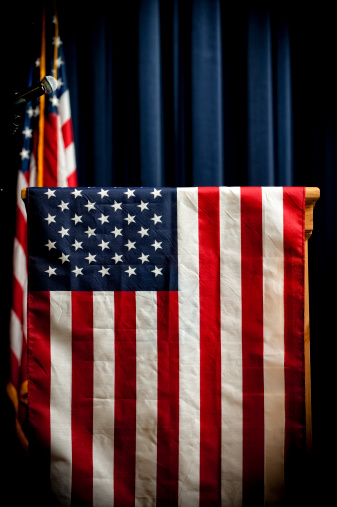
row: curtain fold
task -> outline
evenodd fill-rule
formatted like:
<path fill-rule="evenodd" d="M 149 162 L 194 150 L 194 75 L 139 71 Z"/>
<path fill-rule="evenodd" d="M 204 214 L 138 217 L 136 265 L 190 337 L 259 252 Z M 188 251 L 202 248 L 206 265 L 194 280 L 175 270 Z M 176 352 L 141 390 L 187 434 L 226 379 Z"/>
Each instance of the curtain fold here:
<path fill-rule="evenodd" d="M 292 68 L 288 12 L 286 8 L 256 8 L 230 5 L 220 0 L 194 0 L 178 1 L 141 0 L 136 2 L 114 3 L 111 9 L 103 8 L 97 12 L 83 11 L 84 20 L 78 24 L 66 23 L 65 37 L 74 38 L 70 48 L 74 88 L 71 92 L 74 122 L 79 128 L 77 149 L 80 181 L 84 184 L 101 185 L 171 186 L 244 185 L 289 185 L 293 184 L 292 99 Z M 80 82 L 83 89 L 75 89 Z M 90 32 L 85 28 L 90 23 Z"/>

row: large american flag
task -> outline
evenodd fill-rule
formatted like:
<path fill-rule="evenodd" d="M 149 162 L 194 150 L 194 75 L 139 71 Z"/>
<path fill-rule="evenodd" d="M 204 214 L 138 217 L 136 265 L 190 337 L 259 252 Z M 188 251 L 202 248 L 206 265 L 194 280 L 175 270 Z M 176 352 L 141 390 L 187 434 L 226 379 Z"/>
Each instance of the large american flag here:
<path fill-rule="evenodd" d="M 38 100 L 27 104 L 22 132 L 22 147 L 20 152 L 21 166 L 18 173 L 17 186 L 16 229 L 13 250 L 13 287 L 12 305 L 10 317 L 10 340 L 11 376 L 7 390 L 16 410 L 16 426 L 22 443 L 26 448 L 28 443 L 25 431 L 27 392 L 26 347 L 27 336 L 26 327 L 27 273 L 27 221 L 26 212 L 21 196 L 21 190 L 29 186 L 38 186 L 49 185 L 58 186 L 77 185 L 76 166 L 69 95 L 67 84 L 62 43 L 59 32 L 58 19 L 54 9 L 51 13 L 47 7 L 42 16 L 41 39 L 41 52 L 36 58 L 32 66 L 28 85 L 30 86 L 40 82 L 47 75 L 53 75 L 57 80 L 57 89 L 53 94 L 41 96 Z"/>
<path fill-rule="evenodd" d="M 38 485 L 43 476 L 61 505 L 135 505 L 226 506 L 279 504 L 296 483 L 305 449 L 304 357 L 304 188 L 269 188 L 223 187 L 211 188 L 29 188 L 27 198 L 29 245 L 28 337 L 29 345 L 29 423 L 33 435 L 31 452 L 40 470 Z"/>

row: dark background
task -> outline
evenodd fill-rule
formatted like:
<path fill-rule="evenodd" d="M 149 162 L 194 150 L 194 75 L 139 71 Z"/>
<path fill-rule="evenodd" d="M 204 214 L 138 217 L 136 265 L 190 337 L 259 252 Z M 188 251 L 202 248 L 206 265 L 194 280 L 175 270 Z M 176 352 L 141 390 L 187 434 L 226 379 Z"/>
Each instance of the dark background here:
<path fill-rule="evenodd" d="M 211 11 L 220 16 L 222 31 L 222 65 L 231 72 L 223 80 L 226 97 L 220 116 L 223 122 L 223 158 L 221 164 L 208 165 L 206 160 L 214 160 L 214 144 L 211 137 L 206 152 L 196 153 L 198 140 L 194 123 L 199 117 L 193 112 L 197 95 L 188 93 L 198 76 L 193 63 L 193 22 L 190 16 L 192 4 L 203 4 L 191 1 L 160 1 L 161 65 L 165 127 L 162 139 L 163 151 L 160 157 L 161 172 L 144 168 L 144 154 L 151 144 L 146 136 L 159 136 L 144 124 L 144 118 L 151 121 L 151 115 L 143 107 L 138 92 L 148 85 L 141 77 L 141 70 L 146 64 L 146 48 L 151 46 L 151 40 L 144 42 L 145 31 L 141 28 L 149 2 L 143 1 L 82 3 L 57 1 L 61 35 L 64 45 L 76 146 L 79 184 L 83 186 L 166 185 L 298 185 L 319 187 L 322 195 L 314 211 L 314 232 L 309 244 L 313 430 L 313 474 L 307 483 L 320 497 L 319 505 L 329 505 L 334 489 L 336 438 L 334 411 L 335 399 L 335 354 L 336 272 L 335 197 L 337 177 L 336 66 L 337 33 L 333 9 L 321 2 L 311 7 L 274 2 L 249 2 L 237 5 L 209 1 L 207 13 Z M 8 375 L 8 325 L 11 296 L 12 244 L 15 231 L 16 174 L 19 167 L 20 138 L 9 135 L 11 92 L 25 87 L 29 68 L 39 46 L 39 25 L 42 1 L 7 4 L 1 8 L 1 95 L 2 99 L 1 144 L 1 322 L 1 414 L 4 449 L 2 456 L 4 486 L 18 506 L 27 492 L 27 460 L 15 436 L 14 413 L 5 391 Z M 268 90 L 253 71 L 265 60 L 261 47 L 266 19 L 270 19 L 269 34 L 272 50 L 269 55 L 274 117 L 270 120 L 264 113 Z M 180 22 L 179 62 L 181 81 L 179 99 L 178 129 L 172 112 L 176 103 L 167 83 L 174 79 L 174 8 L 178 9 Z M 290 106 L 283 94 L 282 79 L 282 39 L 286 32 L 290 59 L 288 84 L 291 94 Z M 271 171 L 268 162 L 270 153 L 274 163 Z M 290 122 L 284 107 L 290 107 Z"/>

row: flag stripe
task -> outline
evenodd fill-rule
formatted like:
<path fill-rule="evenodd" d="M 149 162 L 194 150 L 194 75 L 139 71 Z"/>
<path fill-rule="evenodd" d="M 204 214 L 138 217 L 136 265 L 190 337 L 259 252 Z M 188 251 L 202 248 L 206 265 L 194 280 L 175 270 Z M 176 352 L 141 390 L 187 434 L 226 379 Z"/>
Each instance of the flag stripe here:
<path fill-rule="evenodd" d="M 40 186 L 49 187 L 54 187 L 58 186 L 58 116 L 55 114 L 50 114 L 45 118 L 44 129 L 44 136 L 43 167 L 43 184 Z"/>
<path fill-rule="evenodd" d="M 157 295 L 157 322 L 158 344 L 158 395 L 157 438 L 157 506 L 176 506 L 178 502 L 178 469 L 179 447 L 179 338 L 178 305 L 178 291 L 169 292 L 159 291 Z"/>
<path fill-rule="evenodd" d="M 222 482 L 221 505 L 227 507 L 241 505 L 242 499 L 242 433 L 243 429 L 242 412 L 242 319 L 241 296 L 241 241 L 240 188 L 234 188 L 230 189 L 220 188 L 220 255 L 221 315 L 221 346 L 222 410 L 222 437 L 221 448 L 222 470 Z"/>
<path fill-rule="evenodd" d="M 70 505 L 71 499 L 72 453 L 72 435 L 71 431 L 72 409 L 72 317 L 71 292 L 50 292 L 50 348 L 51 364 L 50 387 L 50 430 L 51 434 L 50 443 L 51 454 L 50 475 L 52 490 L 55 496 L 63 505 Z"/>
<path fill-rule="evenodd" d="M 268 505 L 281 499 L 284 486 L 284 447 L 285 413 L 284 362 L 284 266 L 283 243 L 283 188 L 279 188 L 262 188 L 262 206 L 263 214 L 262 218 L 263 236 L 263 325 L 264 343 L 263 341 L 264 383 L 265 440 L 265 501 Z"/>
<path fill-rule="evenodd" d="M 115 292 L 115 356 L 116 360 L 115 367 L 115 418 L 114 455 L 114 483 L 115 487 L 114 498 L 116 505 L 127 506 L 135 503 L 135 463 L 136 441 L 136 301 L 134 291 L 127 292 Z"/>
<path fill-rule="evenodd" d="M 178 500 L 181 507 L 199 505 L 200 453 L 200 344 L 199 321 L 199 254 L 198 231 L 198 189 L 193 187 L 188 189 L 177 189 L 178 241 L 178 254 L 179 262 L 178 266 L 179 290 L 178 294 L 179 308 L 179 398 L 180 402 L 179 411 L 179 489 Z"/>
<path fill-rule="evenodd" d="M 263 277 L 262 246 L 262 200 L 261 189 L 249 188 L 241 188 L 241 212 L 242 278 L 242 355 L 243 371 L 242 375 L 243 393 L 243 505 L 249 505 L 263 503 L 264 499 L 264 396 L 263 361 Z"/>
<path fill-rule="evenodd" d="M 70 118 L 62 125 L 61 129 L 64 143 L 64 147 L 67 149 L 69 145 L 73 143 L 73 132 L 71 118 Z"/>
<path fill-rule="evenodd" d="M 304 241 L 305 229 L 304 222 L 305 188 L 284 189 L 284 273 L 285 285 L 284 289 L 285 335 L 285 456 L 286 463 L 285 470 L 285 485 L 287 490 L 291 491 L 294 486 L 294 481 L 303 467 L 303 453 L 305 438 L 304 372 L 304 282 Z"/>
<path fill-rule="evenodd" d="M 220 263 L 219 220 L 219 188 L 200 188 L 198 198 L 199 248 L 199 278 L 200 320 L 200 505 L 220 505 L 221 493 L 221 359 L 220 336 Z"/>
<path fill-rule="evenodd" d="M 92 450 L 93 418 L 93 315 L 92 292 L 76 292 L 72 291 L 72 417 L 72 500 L 73 504 L 85 502 L 92 504 L 93 473 Z"/>
<path fill-rule="evenodd" d="M 148 505 L 155 505 L 156 499 L 157 421 L 157 373 L 158 369 L 157 362 L 157 299 L 156 292 L 150 291 L 138 291 L 136 295 L 136 453 L 135 476 L 135 505 L 142 506 L 146 497 Z"/>
<path fill-rule="evenodd" d="M 93 506 L 114 505 L 114 414 L 115 378 L 115 335 L 114 331 L 115 325 L 114 292 L 93 292 L 93 299 L 94 366 L 93 419 Z"/>
<path fill-rule="evenodd" d="M 30 382 L 28 396 L 29 396 L 30 418 L 32 424 L 34 428 L 39 428 L 39 432 L 34 435 L 31 443 L 33 451 L 35 448 L 34 459 L 29 465 L 33 467 L 36 466 L 38 471 L 35 484 L 32 485 L 32 490 L 37 492 L 39 487 L 48 489 L 50 482 L 49 470 L 50 454 L 50 443 L 51 435 L 50 431 L 51 415 L 49 410 L 50 402 L 51 355 L 50 340 L 50 317 L 49 292 L 36 292 L 29 294 L 28 301 L 29 307 L 34 308 L 34 312 L 31 311 L 28 325 L 30 336 L 28 360 L 29 360 L 28 366 L 31 376 L 35 380 Z M 32 477 L 34 480 L 34 473 Z"/>

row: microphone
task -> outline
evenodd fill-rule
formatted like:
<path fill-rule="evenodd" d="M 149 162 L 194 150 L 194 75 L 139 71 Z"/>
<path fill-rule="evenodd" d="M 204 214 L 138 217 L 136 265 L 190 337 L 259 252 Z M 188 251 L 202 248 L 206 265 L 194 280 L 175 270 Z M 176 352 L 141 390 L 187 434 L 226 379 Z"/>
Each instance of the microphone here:
<path fill-rule="evenodd" d="M 17 106 L 22 106 L 44 94 L 53 93 L 57 88 L 57 80 L 52 76 L 45 76 L 39 84 L 34 85 L 30 87 L 19 95 L 15 95 L 14 107 Z"/>

